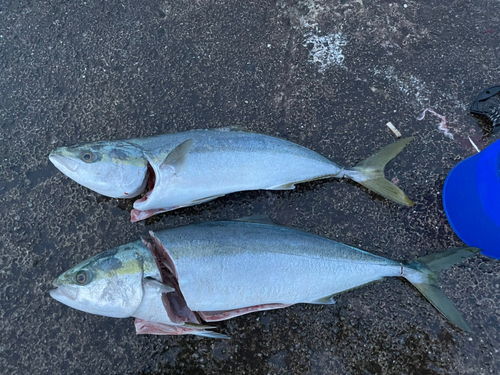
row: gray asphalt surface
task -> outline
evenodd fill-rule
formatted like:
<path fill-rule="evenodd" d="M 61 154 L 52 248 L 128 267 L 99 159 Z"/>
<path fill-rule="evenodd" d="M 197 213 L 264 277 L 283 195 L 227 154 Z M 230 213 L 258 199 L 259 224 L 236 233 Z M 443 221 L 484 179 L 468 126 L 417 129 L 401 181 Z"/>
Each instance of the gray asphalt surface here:
<path fill-rule="evenodd" d="M 215 219 L 227 219 L 265 213 L 281 224 L 293 226 L 395 259 L 411 259 L 450 247 L 464 246 L 446 221 L 440 195 L 446 175 L 457 162 L 475 153 L 468 136 L 482 149 L 499 137 L 486 134 L 467 110 L 477 92 L 499 83 L 500 39 L 498 0 L 456 1 L 268 1 L 179 0 L 175 1 L 4 1 L 0 3 L 0 299 L 0 374 L 230 374 L 499 374 L 499 338 L 500 262 L 481 255 L 442 273 L 441 286 L 474 328 L 472 335 L 452 327 L 407 281 L 391 279 L 341 294 L 334 306 L 298 305 L 286 309 L 252 314 L 216 324 L 219 331 L 233 338 L 222 341 L 192 337 L 135 336 L 133 319 L 115 319 L 95 316 L 70 309 L 48 297 L 52 279 L 71 266 L 102 251 L 133 240 L 150 230 Z M 66 178 L 49 163 L 48 155 L 55 147 L 86 142 L 233 125 L 294 141 L 349 167 L 397 138 L 385 125 L 390 120 L 403 135 L 416 138 L 385 171 L 418 204 L 409 209 L 377 197 L 355 183 L 333 180 L 301 184 L 295 191 L 238 193 L 201 205 L 164 214 L 134 225 L 128 221 L 132 201 L 104 198 Z M 416 120 L 428 108 L 445 117 L 452 139 L 437 129 L 442 119 L 428 111 L 423 120 Z"/>

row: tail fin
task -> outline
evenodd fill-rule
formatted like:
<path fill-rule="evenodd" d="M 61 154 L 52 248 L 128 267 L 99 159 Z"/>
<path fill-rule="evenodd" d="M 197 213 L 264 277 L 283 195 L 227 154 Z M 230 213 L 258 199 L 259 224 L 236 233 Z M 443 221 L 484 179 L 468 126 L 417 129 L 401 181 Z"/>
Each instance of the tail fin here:
<path fill-rule="evenodd" d="M 466 247 L 464 248 L 456 248 L 422 257 L 407 264 L 404 269 L 402 276 L 412 283 L 426 298 L 437 310 L 455 325 L 464 331 L 471 332 L 471 328 L 450 300 L 446 296 L 437 284 L 437 272 L 448 268 L 455 264 L 480 252 L 480 248 Z"/>
<path fill-rule="evenodd" d="M 373 155 L 369 157 L 352 168 L 346 169 L 346 176 L 388 199 L 407 206 L 412 206 L 414 203 L 406 196 L 404 192 L 391 182 L 384 178 L 384 169 L 386 164 L 402 151 L 402 150 L 409 142 L 413 140 L 413 137 L 400 140 L 385 147 Z"/>

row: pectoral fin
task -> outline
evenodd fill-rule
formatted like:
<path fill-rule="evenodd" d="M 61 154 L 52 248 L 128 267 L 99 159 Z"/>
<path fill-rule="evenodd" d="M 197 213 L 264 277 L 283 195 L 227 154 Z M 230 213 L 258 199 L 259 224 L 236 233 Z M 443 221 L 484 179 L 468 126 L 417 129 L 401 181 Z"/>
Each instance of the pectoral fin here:
<path fill-rule="evenodd" d="M 144 277 L 144 283 L 148 286 L 155 288 L 157 288 L 163 293 L 167 293 L 174 292 L 175 290 L 176 289 L 163 283 L 157 280 L 150 277 L 146 277 L 145 279 Z"/>
<path fill-rule="evenodd" d="M 172 168 L 174 173 L 178 173 L 185 165 L 187 161 L 189 151 L 193 144 L 193 139 L 188 139 L 180 144 L 174 149 L 170 152 L 160 166 L 160 169 Z"/>

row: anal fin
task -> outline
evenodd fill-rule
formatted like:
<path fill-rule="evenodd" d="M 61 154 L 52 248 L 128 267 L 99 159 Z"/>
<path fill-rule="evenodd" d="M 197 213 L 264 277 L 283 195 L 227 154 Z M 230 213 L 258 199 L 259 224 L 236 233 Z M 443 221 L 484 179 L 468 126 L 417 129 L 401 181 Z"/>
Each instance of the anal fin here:
<path fill-rule="evenodd" d="M 266 190 L 291 190 L 295 189 L 295 182 L 293 183 L 288 183 L 267 188 Z"/>
<path fill-rule="evenodd" d="M 226 194 L 222 194 L 220 195 L 216 195 L 202 198 L 191 201 L 190 203 L 181 207 L 186 207 L 188 206 L 195 205 L 211 201 L 212 200 L 216 199 L 225 195 Z"/>
<path fill-rule="evenodd" d="M 329 295 L 331 296 L 328 296 L 318 299 L 317 300 L 308 302 L 308 303 L 313 304 L 321 304 L 332 305 L 336 303 L 334 299 L 333 300 L 333 295 Z"/>

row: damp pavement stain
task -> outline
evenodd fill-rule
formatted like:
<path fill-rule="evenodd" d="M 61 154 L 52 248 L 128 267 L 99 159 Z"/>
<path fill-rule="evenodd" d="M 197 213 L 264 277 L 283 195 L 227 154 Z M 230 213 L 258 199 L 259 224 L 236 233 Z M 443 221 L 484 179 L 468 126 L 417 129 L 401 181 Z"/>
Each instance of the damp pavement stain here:
<path fill-rule="evenodd" d="M 0 6 L 0 234 L 0 373 L 19 374 L 216 374 L 227 373 L 268 374 L 495 374 L 500 372 L 498 307 L 500 300 L 500 264 L 495 260 L 479 256 L 441 274 L 441 286 L 474 328 L 473 334 L 459 331 L 442 318 L 409 284 L 399 279 L 387 280 L 339 295 L 334 306 L 298 305 L 280 310 L 251 314 L 216 324 L 218 330 L 233 339 L 221 341 L 191 337 L 136 336 L 132 319 L 114 319 L 90 315 L 69 308 L 49 298 L 52 280 L 63 271 L 97 253 L 134 240 L 151 230 L 216 219 L 230 219 L 265 212 L 279 223 L 296 227 L 395 259 L 411 259 L 443 249 L 463 245 L 446 222 L 440 195 L 447 172 L 459 161 L 476 152 L 469 138 L 481 149 L 494 142 L 496 136 L 486 136 L 467 110 L 474 97 L 500 75 L 500 34 L 497 0 L 442 2 L 435 0 L 425 2 L 309 1 L 283 0 L 271 2 L 190 1 L 122 1 L 118 3 L 88 0 L 83 2 L 3 2 Z M 161 133 L 234 125 L 293 141 L 329 157 L 342 165 L 353 165 L 396 138 L 386 124 L 390 122 L 413 141 L 385 170 L 417 204 L 411 208 L 402 207 L 375 196 L 352 182 L 332 180 L 301 184 L 293 191 L 257 191 L 236 193 L 202 205 L 171 212 L 134 224 L 128 222 L 132 201 L 101 197 L 67 178 L 48 162 L 48 155 L 55 147 L 90 141 L 148 136 Z M 311 62 L 305 35 L 343 35 L 343 66 L 333 64 L 318 73 L 319 65 Z M 437 130 L 441 120 L 428 111 L 424 120 L 417 120 L 427 108 L 444 117 L 454 140 Z"/>

